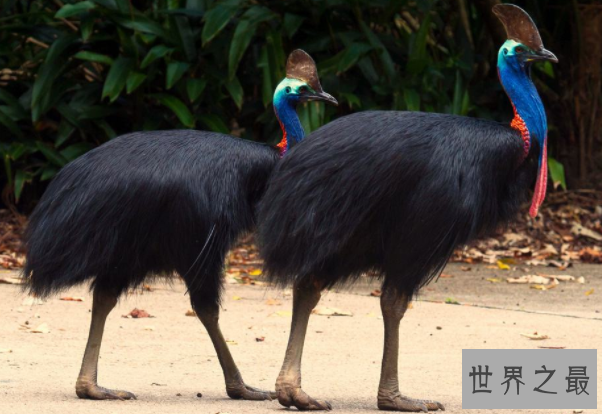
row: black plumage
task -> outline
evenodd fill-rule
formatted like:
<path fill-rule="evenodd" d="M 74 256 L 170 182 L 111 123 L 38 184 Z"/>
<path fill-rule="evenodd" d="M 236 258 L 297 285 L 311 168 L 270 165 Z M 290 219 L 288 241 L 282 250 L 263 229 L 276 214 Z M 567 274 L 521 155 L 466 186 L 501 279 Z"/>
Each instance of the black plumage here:
<path fill-rule="evenodd" d="M 266 272 L 273 281 L 282 285 L 297 283 L 309 278 L 320 281 L 326 287 L 351 281 L 363 272 L 374 270 L 382 277 L 384 285 L 411 296 L 443 268 L 454 248 L 493 230 L 513 217 L 527 197 L 536 173 L 538 148 L 533 146 L 526 162 L 522 162 L 523 141 L 519 132 L 507 126 L 491 121 L 442 114 L 373 111 L 354 114 L 333 121 L 313 133 L 276 167 L 261 205 L 259 231 Z"/>
<path fill-rule="evenodd" d="M 31 216 L 26 235 L 27 259 L 24 271 L 32 293 L 43 297 L 91 279 L 93 285 L 118 296 L 129 289 L 137 287 L 148 277 L 178 273 L 185 279 L 194 308 L 217 304 L 221 287 L 221 271 L 226 253 L 238 236 L 252 228 L 255 220 L 255 206 L 261 196 L 270 173 L 279 158 L 278 152 L 273 147 L 217 133 L 186 130 L 133 133 L 119 137 L 91 151 L 64 167 L 51 183 Z"/>

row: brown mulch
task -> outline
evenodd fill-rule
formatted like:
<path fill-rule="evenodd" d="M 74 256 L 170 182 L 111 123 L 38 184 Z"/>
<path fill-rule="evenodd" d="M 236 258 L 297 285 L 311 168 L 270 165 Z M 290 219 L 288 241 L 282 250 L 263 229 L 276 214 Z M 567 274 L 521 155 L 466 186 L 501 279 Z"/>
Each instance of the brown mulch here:
<path fill-rule="evenodd" d="M 549 194 L 544 207 L 536 219 L 532 219 L 525 213 L 493 237 L 479 240 L 464 248 L 456 250 L 452 258 L 453 262 L 474 263 L 491 263 L 500 266 L 509 265 L 520 262 L 529 265 L 548 265 L 565 268 L 574 263 L 595 263 L 602 264 L 602 192 L 593 190 L 579 190 Z M 242 238 L 238 245 L 228 254 L 226 271 L 230 278 L 240 283 L 253 284 L 262 284 L 258 279 L 261 274 L 262 261 L 252 235 Z M 23 267 L 24 259 L 21 237 L 25 223 L 25 218 L 15 216 L 7 210 L 0 210 L 0 267 L 11 269 Z"/>
<path fill-rule="evenodd" d="M 10 269 L 21 268 L 24 262 L 24 254 L 22 243 L 22 234 L 25 223 L 24 217 L 16 215 L 6 209 L 0 209 L 0 268 Z"/>

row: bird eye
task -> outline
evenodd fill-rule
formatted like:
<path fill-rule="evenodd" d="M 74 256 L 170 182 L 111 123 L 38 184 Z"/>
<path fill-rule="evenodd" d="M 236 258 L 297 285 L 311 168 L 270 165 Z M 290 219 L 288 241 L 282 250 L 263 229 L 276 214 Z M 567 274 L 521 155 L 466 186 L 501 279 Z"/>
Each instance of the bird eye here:
<path fill-rule="evenodd" d="M 507 55 L 508 51 L 507 47 L 506 49 L 505 47 L 503 50 L 504 55 Z"/>
<path fill-rule="evenodd" d="M 300 92 L 303 93 L 307 92 L 308 90 L 309 89 L 305 86 L 301 86 L 299 89 Z"/>
<path fill-rule="evenodd" d="M 291 91 L 291 88 L 287 86 L 285 89 L 285 91 L 288 95 Z"/>
<path fill-rule="evenodd" d="M 524 48 L 519 46 L 515 48 L 515 52 L 517 53 L 521 53 L 524 52 Z"/>

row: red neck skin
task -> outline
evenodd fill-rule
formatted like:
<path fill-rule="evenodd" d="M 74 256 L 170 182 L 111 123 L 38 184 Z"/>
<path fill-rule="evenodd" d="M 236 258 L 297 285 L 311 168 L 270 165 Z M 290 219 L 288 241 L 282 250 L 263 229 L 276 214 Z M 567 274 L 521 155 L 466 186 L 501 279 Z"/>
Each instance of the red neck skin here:
<path fill-rule="evenodd" d="M 530 134 L 524 121 L 520 116 L 517 111 L 513 104 L 514 117 L 511 122 L 510 126 L 520 132 L 523 142 L 523 154 L 521 162 L 525 160 L 529 152 L 530 148 Z"/>
<path fill-rule="evenodd" d="M 287 137 L 287 133 L 285 128 L 282 122 L 279 119 L 279 123 L 283 132 L 283 136 L 281 140 L 276 146 L 278 149 L 279 153 L 281 157 L 286 153 L 288 146 Z"/>
<path fill-rule="evenodd" d="M 544 142 L 540 171 L 537 179 L 531 206 L 529 212 L 530 216 L 534 218 L 537 216 L 539 208 L 545 199 L 548 169 L 547 166 L 547 144 Z M 530 149 L 530 134 L 524 121 L 517 112 L 513 104 L 514 113 L 514 117 L 510 125 L 514 129 L 520 132 L 523 142 L 523 153 L 521 161 L 522 163 L 526 158 Z"/>

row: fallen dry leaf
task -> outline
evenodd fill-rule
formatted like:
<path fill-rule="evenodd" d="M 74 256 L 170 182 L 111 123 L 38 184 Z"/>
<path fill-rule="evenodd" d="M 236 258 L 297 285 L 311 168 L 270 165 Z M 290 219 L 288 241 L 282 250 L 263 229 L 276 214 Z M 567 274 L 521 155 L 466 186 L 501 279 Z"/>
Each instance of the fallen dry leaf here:
<path fill-rule="evenodd" d="M 380 297 L 382 293 L 381 291 L 382 290 L 377 289 L 373 290 L 370 294 L 370 296 L 376 297 Z"/>
<path fill-rule="evenodd" d="M 446 304 L 459 305 L 460 305 L 460 302 L 459 302 L 453 298 L 446 298 L 445 301 Z"/>
<path fill-rule="evenodd" d="M 550 279 L 546 277 L 535 275 L 526 275 L 516 278 L 507 278 L 507 282 L 511 284 L 537 284 L 546 285 L 550 283 Z"/>
<path fill-rule="evenodd" d="M 408 309 L 413 309 L 413 303 L 411 302 L 409 302 L 407 308 Z"/>
<path fill-rule="evenodd" d="M 579 277 L 576 279 L 576 283 L 583 284 L 585 283 L 585 279 L 582 275 L 581 277 Z"/>
<path fill-rule="evenodd" d="M 263 342 L 265 341 L 265 337 L 261 336 L 263 337 L 257 337 L 255 338 L 256 342 Z"/>
<path fill-rule="evenodd" d="M 544 291 L 547 290 L 547 287 L 543 285 L 539 284 L 535 284 L 530 286 L 531 289 L 540 290 Z"/>
<path fill-rule="evenodd" d="M 313 310 L 312 313 L 317 315 L 324 316 L 353 316 L 352 312 L 341 310 L 337 308 L 320 307 Z"/>
<path fill-rule="evenodd" d="M 145 326 L 143 329 L 146 331 L 153 331 L 155 330 L 154 326 Z"/>
<path fill-rule="evenodd" d="M 598 241 L 602 241 L 602 234 L 596 232 L 581 225 L 577 223 L 576 223 L 572 226 L 571 231 L 572 233 L 578 236 L 582 236 L 593 239 Z"/>
<path fill-rule="evenodd" d="M 237 301 L 242 299 L 242 297 L 238 296 L 233 296 L 232 299 L 233 300 Z"/>
<path fill-rule="evenodd" d="M 51 332 L 47 323 L 43 323 L 38 326 L 30 331 L 32 333 L 40 333 L 45 334 Z"/>
<path fill-rule="evenodd" d="M 265 301 L 266 305 L 274 306 L 281 305 L 281 301 L 277 300 L 278 299 L 269 298 L 266 302 Z"/>
<path fill-rule="evenodd" d="M 136 308 L 134 308 L 130 313 L 126 315 L 122 315 L 123 318 L 137 318 L 135 319 L 142 318 L 150 318 L 154 317 L 144 310 Z"/>
<path fill-rule="evenodd" d="M 497 283 L 502 282 L 502 279 L 498 278 L 487 278 L 486 281 L 493 283 Z"/>
<path fill-rule="evenodd" d="M 510 266 L 502 261 L 503 260 L 498 260 L 497 263 L 497 267 L 502 270 L 510 270 Z"/>
<path fill-rule="evenodd" d="M 593 294 L 594 292 L 594 288 L 593 288 L 589 289 L 589 290 L 585 292 L 585 296 L 589 296 Z"/>
<path fill-rule="evenodd" d="M 442 273 L 441 273 L 439 277 L 442 278 L 453 278 L 454 276 L 450 274 Z"/>
<path fill-rule="evenodd" d="M 197 316 L 195 311 L 193 310 L 187 310 L 185 314 L 185 316 L 195 317 Z"/>
<path fill-rule="evenodd" d="M 61 297 L 60 300 L 63 301 L 71 301 L 78 302 L 82 302 L 85 300 L 81 297 Z"/>
<path fill-rule="evenodd" d="M 262 270 L 258 269 L 256 269 L 249 272 L 250 277 L 251 276 L 258 276 L 262 274 Z"/>
<path fill-rule="evenodd" d="M 532 340 L 544 340 L 549 339 L 549 336 L 541 334 L 538 334 L 538 332 L 534 332 L 533 334 L 527 334 L 521 333 L 520 335 L 524 337 L 528 338 Z"/>
<path fill-rule="evenodd" d="M 469 266 L 460 266 L 460 269 L 463 271 L 470 271 L 473 269 Z"/>
<path fill-rule="evenodd" d="M 0 284 L 13 284 L 18 285 L 23 284 L 26 282 L 21 278 L 5 277 L 1 277 L 3 278 L 0 278 Z"/>

